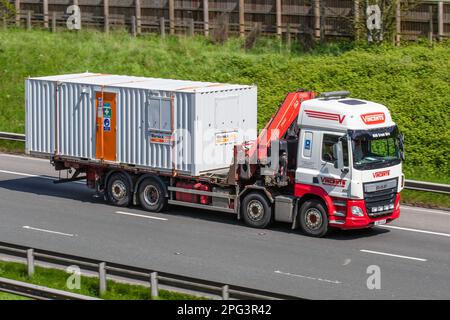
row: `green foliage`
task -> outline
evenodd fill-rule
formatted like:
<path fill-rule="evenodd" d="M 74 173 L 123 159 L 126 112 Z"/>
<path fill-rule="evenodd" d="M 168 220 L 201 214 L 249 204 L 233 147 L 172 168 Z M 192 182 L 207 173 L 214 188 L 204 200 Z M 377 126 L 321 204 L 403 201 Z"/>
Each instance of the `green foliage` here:
<path fill-rule="evenodd" d="M 0 261 L 0 277 L 21 281 L 52 288 L 84 295 L 97 297 L 99 296 L 98 285 L 98 279 L 94 277 L 81 276 L 81 287 L 79 290 L 75 289 L 71 290 L 66 287 L 66 281 L 70 275 L 64 271 L 50 268 L 36 267 L 34 276 L 32 278 L 28 277 L 27 272 L 26 265 L 20 263 Z M 141 285 L 134 285 L 116 282 L 108 279 L 107 284 L 108 291 L 100 298 L 114 300 L 146 300 L 150 299 L 150 289 Z M 178 293 L 165 290 L 159 290 L 159 299 L 164 300 L 194 300 L 201 299 L 190 295 Z M 0 300 L 2 298 L 0 294 Z"/>
<path fill-rule="evenodd" d="M 242 48 L 243 40 L 231 39 L 219 46 L 202 37 L 187 38 L 181 37 L 169 37 L 162 39 L 154 35 L 132 38 L 125 32 L 116 32 L 109 35 L 93 31 L 50 33 L 43 31 L 14 30 L 0 32 L 0 131 L 24 132 L 24 79 L 28 76 L 40 76 L 85 71 L 155 77 L 252 84 L 258 85 L 259 127 L 263 127 L 288 92 L 301 88 L 319 91 L 348 90 L 352 92 L 352 96 L 379 102 L 388 106 L 394 119 L 406 136 L 406 160 L 405 170 L 408 178 L 418 178 L 445 182 L 450 175 L 450 132 L 449 128 L 450 118 L 450 42 L 438 44 L 431 48 L 423 44 L 411 44 L 396 48 L 389 45 L 371 46 L 361 43 L 343 43 L 320 46 L 307 53 L 302 53 L 297 47 L 290 51 L 274 39 L 260 39 L 253 49 L 247 52 Z"/>

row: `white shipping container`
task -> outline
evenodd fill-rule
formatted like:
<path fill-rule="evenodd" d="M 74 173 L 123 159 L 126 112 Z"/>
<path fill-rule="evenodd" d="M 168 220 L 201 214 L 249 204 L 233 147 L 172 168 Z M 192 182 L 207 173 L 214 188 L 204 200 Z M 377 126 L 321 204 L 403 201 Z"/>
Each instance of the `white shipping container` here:
<path fill-rule="evenodd" d="M 232 161 L 234 144 L 256 139 L 257 117 L 257 88 L 253 86 L 161 79 L 88 73 L 34 78 L 26 79 L 26 152 L 31 154 L 56 155 L 62 158 L 130 165 L 161 171 L 175 171 L 179 173 L 197 176 L 204 172 L 228 167 Z"/>

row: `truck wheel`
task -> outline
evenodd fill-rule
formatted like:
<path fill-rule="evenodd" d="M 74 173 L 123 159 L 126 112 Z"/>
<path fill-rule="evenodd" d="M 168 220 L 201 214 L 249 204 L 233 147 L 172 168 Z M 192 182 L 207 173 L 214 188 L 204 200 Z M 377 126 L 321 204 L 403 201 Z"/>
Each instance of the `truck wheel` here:
<path fill-rule="evenodd" d="M 125 174 L 121 173 L 114 173 L 109 177 L 107 185 L 107 198 L 109 202 L 117 206 L 124 207 L 128 206 L 131 201 L 131 186 L 128 178 Z"/>
<path fill-rule="evenodd" d="M 166 208 L 167 204 L 167 199 L 165 196 L 165 191 L 163 186 L 157 181 L 151 178 L 147 178 L 142 181 L 139 186 L 139 197 L 140 203 L 143 208 L 148 211 L 157 212 L 161 212 Z"/>
<path fill-rule="evenodd" d="M 271 206 L 269 202 L 265 196 L 257 192 L 253 192 L 246 195 L 243 200 L 241 210 L 245 223 L 249 226 L 255 228 L 265 228 L 271 223 L 272 219 L 272 210 Z"/>
<path fill-rule="evenodd" d="M 318 200 L 312 199 L 304 202 L 300 209 L 300 225 L 303 232 L 309 236 L 316 237 L 321 237 L 325 236 L 328 232 L 328 216 L 325 208 L 323 204 Z"/>

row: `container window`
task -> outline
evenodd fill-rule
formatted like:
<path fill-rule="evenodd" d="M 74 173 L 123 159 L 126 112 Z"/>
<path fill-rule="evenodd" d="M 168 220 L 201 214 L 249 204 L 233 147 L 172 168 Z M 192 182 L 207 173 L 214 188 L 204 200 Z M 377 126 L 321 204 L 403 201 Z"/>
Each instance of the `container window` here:
<path fill-rule="evenodd" d="M 148 104 L 148 129 L 154 131 L 171 131 L 171 103 L 170 99 L 161 98 L 150 98 Z"/>

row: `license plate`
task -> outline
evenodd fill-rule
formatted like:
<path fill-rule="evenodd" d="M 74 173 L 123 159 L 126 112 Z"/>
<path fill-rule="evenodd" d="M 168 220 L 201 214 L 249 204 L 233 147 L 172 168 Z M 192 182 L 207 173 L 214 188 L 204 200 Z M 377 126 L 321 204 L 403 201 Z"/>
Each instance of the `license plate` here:
<path fill-rule="evenodd" d="M 374 225 L 382 225 L 386 224 L 386 220 L 385 219 L 383 220 L 379 220 L 374 222 Z"/>

